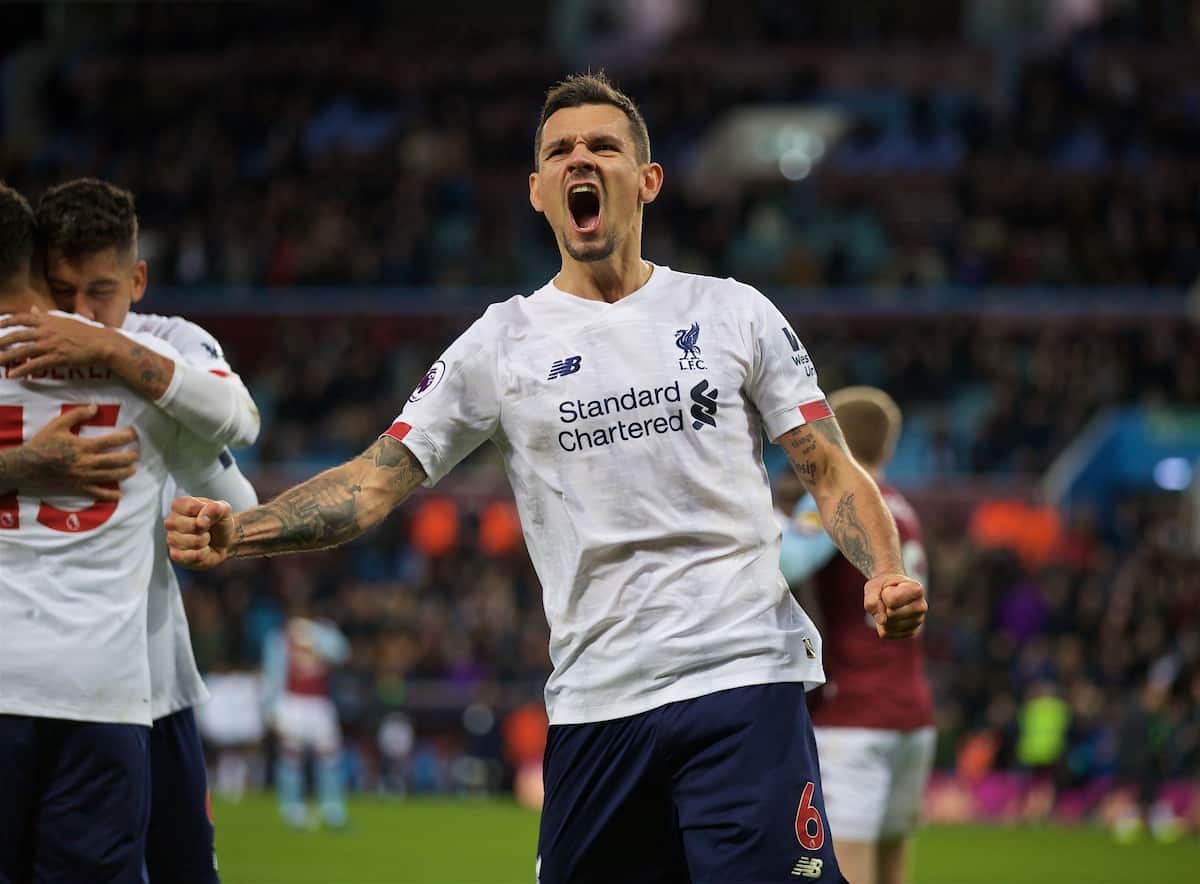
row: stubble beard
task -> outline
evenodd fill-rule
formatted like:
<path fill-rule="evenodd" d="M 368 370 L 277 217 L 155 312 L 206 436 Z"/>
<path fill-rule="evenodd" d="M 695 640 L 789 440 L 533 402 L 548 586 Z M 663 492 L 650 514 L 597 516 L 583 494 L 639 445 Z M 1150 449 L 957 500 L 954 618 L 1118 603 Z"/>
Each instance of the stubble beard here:
<path fill-rule="evenodd" d="M 605 260 L 614 253 L 616 245 L 615 232 L 610 232 L 599 242 L 586 244 L 582 248 L 575 246 L 564 234 L 563 241 L 564 249 L 573 260 L 584 262 L 593 262 Z"/>

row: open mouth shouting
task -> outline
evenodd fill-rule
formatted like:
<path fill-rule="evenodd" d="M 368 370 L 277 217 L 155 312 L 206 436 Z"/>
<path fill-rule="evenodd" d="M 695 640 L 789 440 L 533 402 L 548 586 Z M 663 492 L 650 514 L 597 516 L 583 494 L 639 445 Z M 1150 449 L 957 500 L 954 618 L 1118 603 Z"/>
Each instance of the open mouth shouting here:
<path fill-rule="evenodd" d="M 582 234 L 596 233 L 600 226 L 602 209 L 600 191 L 597 184 L 590 182 L 582 182 L 568 186 L 567 205 L 575 231 Z"/>

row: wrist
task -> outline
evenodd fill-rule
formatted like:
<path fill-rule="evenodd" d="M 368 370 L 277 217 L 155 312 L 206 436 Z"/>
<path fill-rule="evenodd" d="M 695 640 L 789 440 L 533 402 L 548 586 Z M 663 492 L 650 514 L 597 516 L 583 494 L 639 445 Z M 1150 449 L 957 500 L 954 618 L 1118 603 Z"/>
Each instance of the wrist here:
<path fill-rule="evenodd" d="M 241 547 L 243 546 L 245 538 L 244 526 L 237 513 L 230 515 L 231 523 L 231 540 L 226 552 L 226 558 L 236 558 Z"/>
<path fill-rule="evenodd" d="M 98 331 L 94 354 L 95 359 L 110 366 L 117 360 L 120 352 L 119 346 L 122 339 L 120 333 L 109 327 Z"/>
<path fill-rule="evenodd" d="M 14 485 L 30 477 L 36 471 L 38 459 L 35 453 L 28 444 L 0 451 L 0 487 L 7 487 L 10 483 Z"/>

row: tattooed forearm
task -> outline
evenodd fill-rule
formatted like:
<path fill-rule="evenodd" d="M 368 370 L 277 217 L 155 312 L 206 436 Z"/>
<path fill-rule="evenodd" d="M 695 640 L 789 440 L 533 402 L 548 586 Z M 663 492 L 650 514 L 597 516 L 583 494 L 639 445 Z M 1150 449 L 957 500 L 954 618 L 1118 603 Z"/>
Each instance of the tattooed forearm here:
<path fill-rule="evenodd" d="M 35 439 L 23 445 L 0 451 L 0 488 L 5 488 L 30 479 L 59 479 L 67 476 L 79 461 L 79 443 L 76 437 L 56 438 L 43 441 Z"/>
<path fill-rule="evenodd" d="M 778 440 L 784 447 L 799 477 L 816 502 L 827 532 L 846 558 L 868 578 L 880 573 L 904 573 L 895 525 L 872 478 L 853 458 L 835 418 L 827 418 L 805 424 L 785 434 Z"/>
<path fill-rule="evenodd" d="M 828 526 L 830 536 L 849 561 L 862 573 L 869 576 L 875 574 L 875 556 L 872 550 L 871 538 L 861 522 L 855 502 L 855 494 L 851 492 L 844 495 L 838 503 L 833 520 L 833 524 Z"/>
<path fill-rule="evenodd" d="M 31 453 L 26 446 L 13 447 L 0 451 L 0 489 L 7 489 L 26 479 L 32 472 L 34 468 Z"/>
<path fill-rule="evenodd" d="M 358 520 L 358 509 L 362 486 L 356 483 L 347 484 L 337 471 L 330 471 L 282 494 L 271 502 L 241 514 L 238 518 L 232 555 L 241 556 L 260 555 L 291 550 L 316 549 L 336 545 L 357 536 L 363 529 Z"/>
<path fill-rule="evenodd" d="M 175 367 L 173 360 L 119 335 L 120 340 L 110 361 L 111 368 L 134 390 L 153 400 L 160 399 L 166 392 L 174 375 Z"/>
<path fill-rule="evenodd" d="M 270 502 L 237 516 L 231 555 L 242 557 L 331 547 L 354 538 L 380 521 L 426 478 L 425 472 L 411 452 L 397 440 L 384 436 L 357 458 L 285 492 Z"/>

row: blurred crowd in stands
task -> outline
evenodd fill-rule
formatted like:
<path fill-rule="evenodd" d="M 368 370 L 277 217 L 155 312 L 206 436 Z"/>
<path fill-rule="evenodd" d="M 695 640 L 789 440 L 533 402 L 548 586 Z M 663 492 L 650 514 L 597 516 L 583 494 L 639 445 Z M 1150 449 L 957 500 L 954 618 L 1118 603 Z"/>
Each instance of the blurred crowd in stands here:
<path fill-rule="evenodd" d="M 646 225 L 646 255 L 679 269 L 737 277 L 761 286 L 1188 286 L 1200 272 L 1200 57 L 1194 50 L 1196 21 L 1141 21 L 1123 5 L 1070 34 L 1013 45 L 961 38 L 965 2 L 937 2 L 908 22 L 874 24 L 887 4 L 849 3 L 847 15 L 781 11 L 800 4 L 760 3 L 757 17 L 735 4 L 675 1 L 644 6 L 676 10 L 652 52 L 613 56 L 617 80 L 640 101 L 668 182 Z M 606 8 L 639 4 L 595 3 L 509 3 L 503 13 L 399 12 L 388 4 L 310 4 L 281 28 L 274 7 L 255 4 L 139 4 L 107 43 L 90 36 L 42 63 L 13 65 L 33 93 L 10 103 L 1 173 L 32 195 L 68 174 L 92 173 L 135 190 L 158 283 L 286 286 L 319 284 L 496 285 L 527 291 L 557 266 L 550 232 L 526 203 L 532 136 L 544 90 L 567 69 L 601 53 Z M 789 173 L 725 188 L 691 179 L 698 146 L 730 110 L 762 104 L 825 108 L 849 121 L 846 134 L 813 160 L 816 174 Z M 649 32 L 654 21 L 625 23 L 632 33 Z M 569 7 L 583 7 L 584 20 L 572 24 Z M 1149 30 L 1156 43 L 1132 39 Z"/>
<path fill-rule="evenodd" d="M 901 319 L 908 287 L 953 289 L 963 301 L 990 287 L 1117 286 L 1190 288 L 1200 275 L 1200 17 L 1147 19 L 1129 3 L 1053 40 L 989 40 L 975 3 L 869 4 L 872 15 L 831 11 L 865 4 L 726 4 L 679 1 L 643 6 L 678 13 L 653 46 L 610 57 L 617 81 L 640 101 L 668 184 L 645 222 L 646 257 L 682 270 L 736 276 L 800 305 L 805 287 L 850 286 L 894 291 L 887 315 L 794 317 L 827 391 L 855 382 L 887 388 L 909 416 L 906 454 L 931 478 L 1004 475 L 1019 499 L 1101 407 L 1123 403 L 1200 405 L 1200 329 L 1177 318 L 979 320 L 962 313 Z M 357 453 L 387 427 L 427 365 L 462 325 L 461 316 L 369 318 L 282 319 L 269 316 L 284 286 L 415 286 L 536 288 L 558 268 L 556 247 L 525 197 L 537 112 L 546 86 L 599 47 L 579 38 L 568 11 L 605 4 L 516 2 L 462 17 L 449 1 L 443 18 L 408 22 L 387 3 L 306 4 L 280 28 L 278 7 L 253 4 L 128 4 L 108 39 L 73 39 L 43 52 L 8 35 L 0 175 L 35 198 L 44 186 L 85 173 L 110 179 L 136 192 L 154 303 L 155 285 L 247 287 L 247 316 L 204 317 L 255 394 L 264 416 L 260 444 L 239 456 L 265 494 Z M 927 636 L 939 713 L 939 767 L 982 789 L 996 770 L 1021 769 L 1045 788 L 991 800 L 999 817 L 1037 816 L 1038 800 L 1096 783 L 1131 785 L 1143 793 L 1200 771 L 1200 584 L 1173 498 L 1126 501 L 1116 536 L 1080 515 L 1032 543 L 998 541 L 982 499 L 967 509 L 912 490 L 928 529 L 932 607 Z M 293 612 L 335 620 L 354 649 L 332 683 L 357 783 L 364 788 L 467 791 L 518 785 L 541 751 L 539 691 L 550 664 L 539 592 L 496 461 L 486 450 L 359 543 L 328 553 L 242 563 L 185 580 L 196 657 L 212 681 L 259 666 L 263 638 Z M 831 108 L 853 123 L 807 173 L 712 189 L 690 177 L 699 144 L 729 110 L 759 103 Z M 51 38 L 52 25 L 37 17 L 28 34 Z M 1186 12 L 1186 2 L 1138 5 Z"/>

